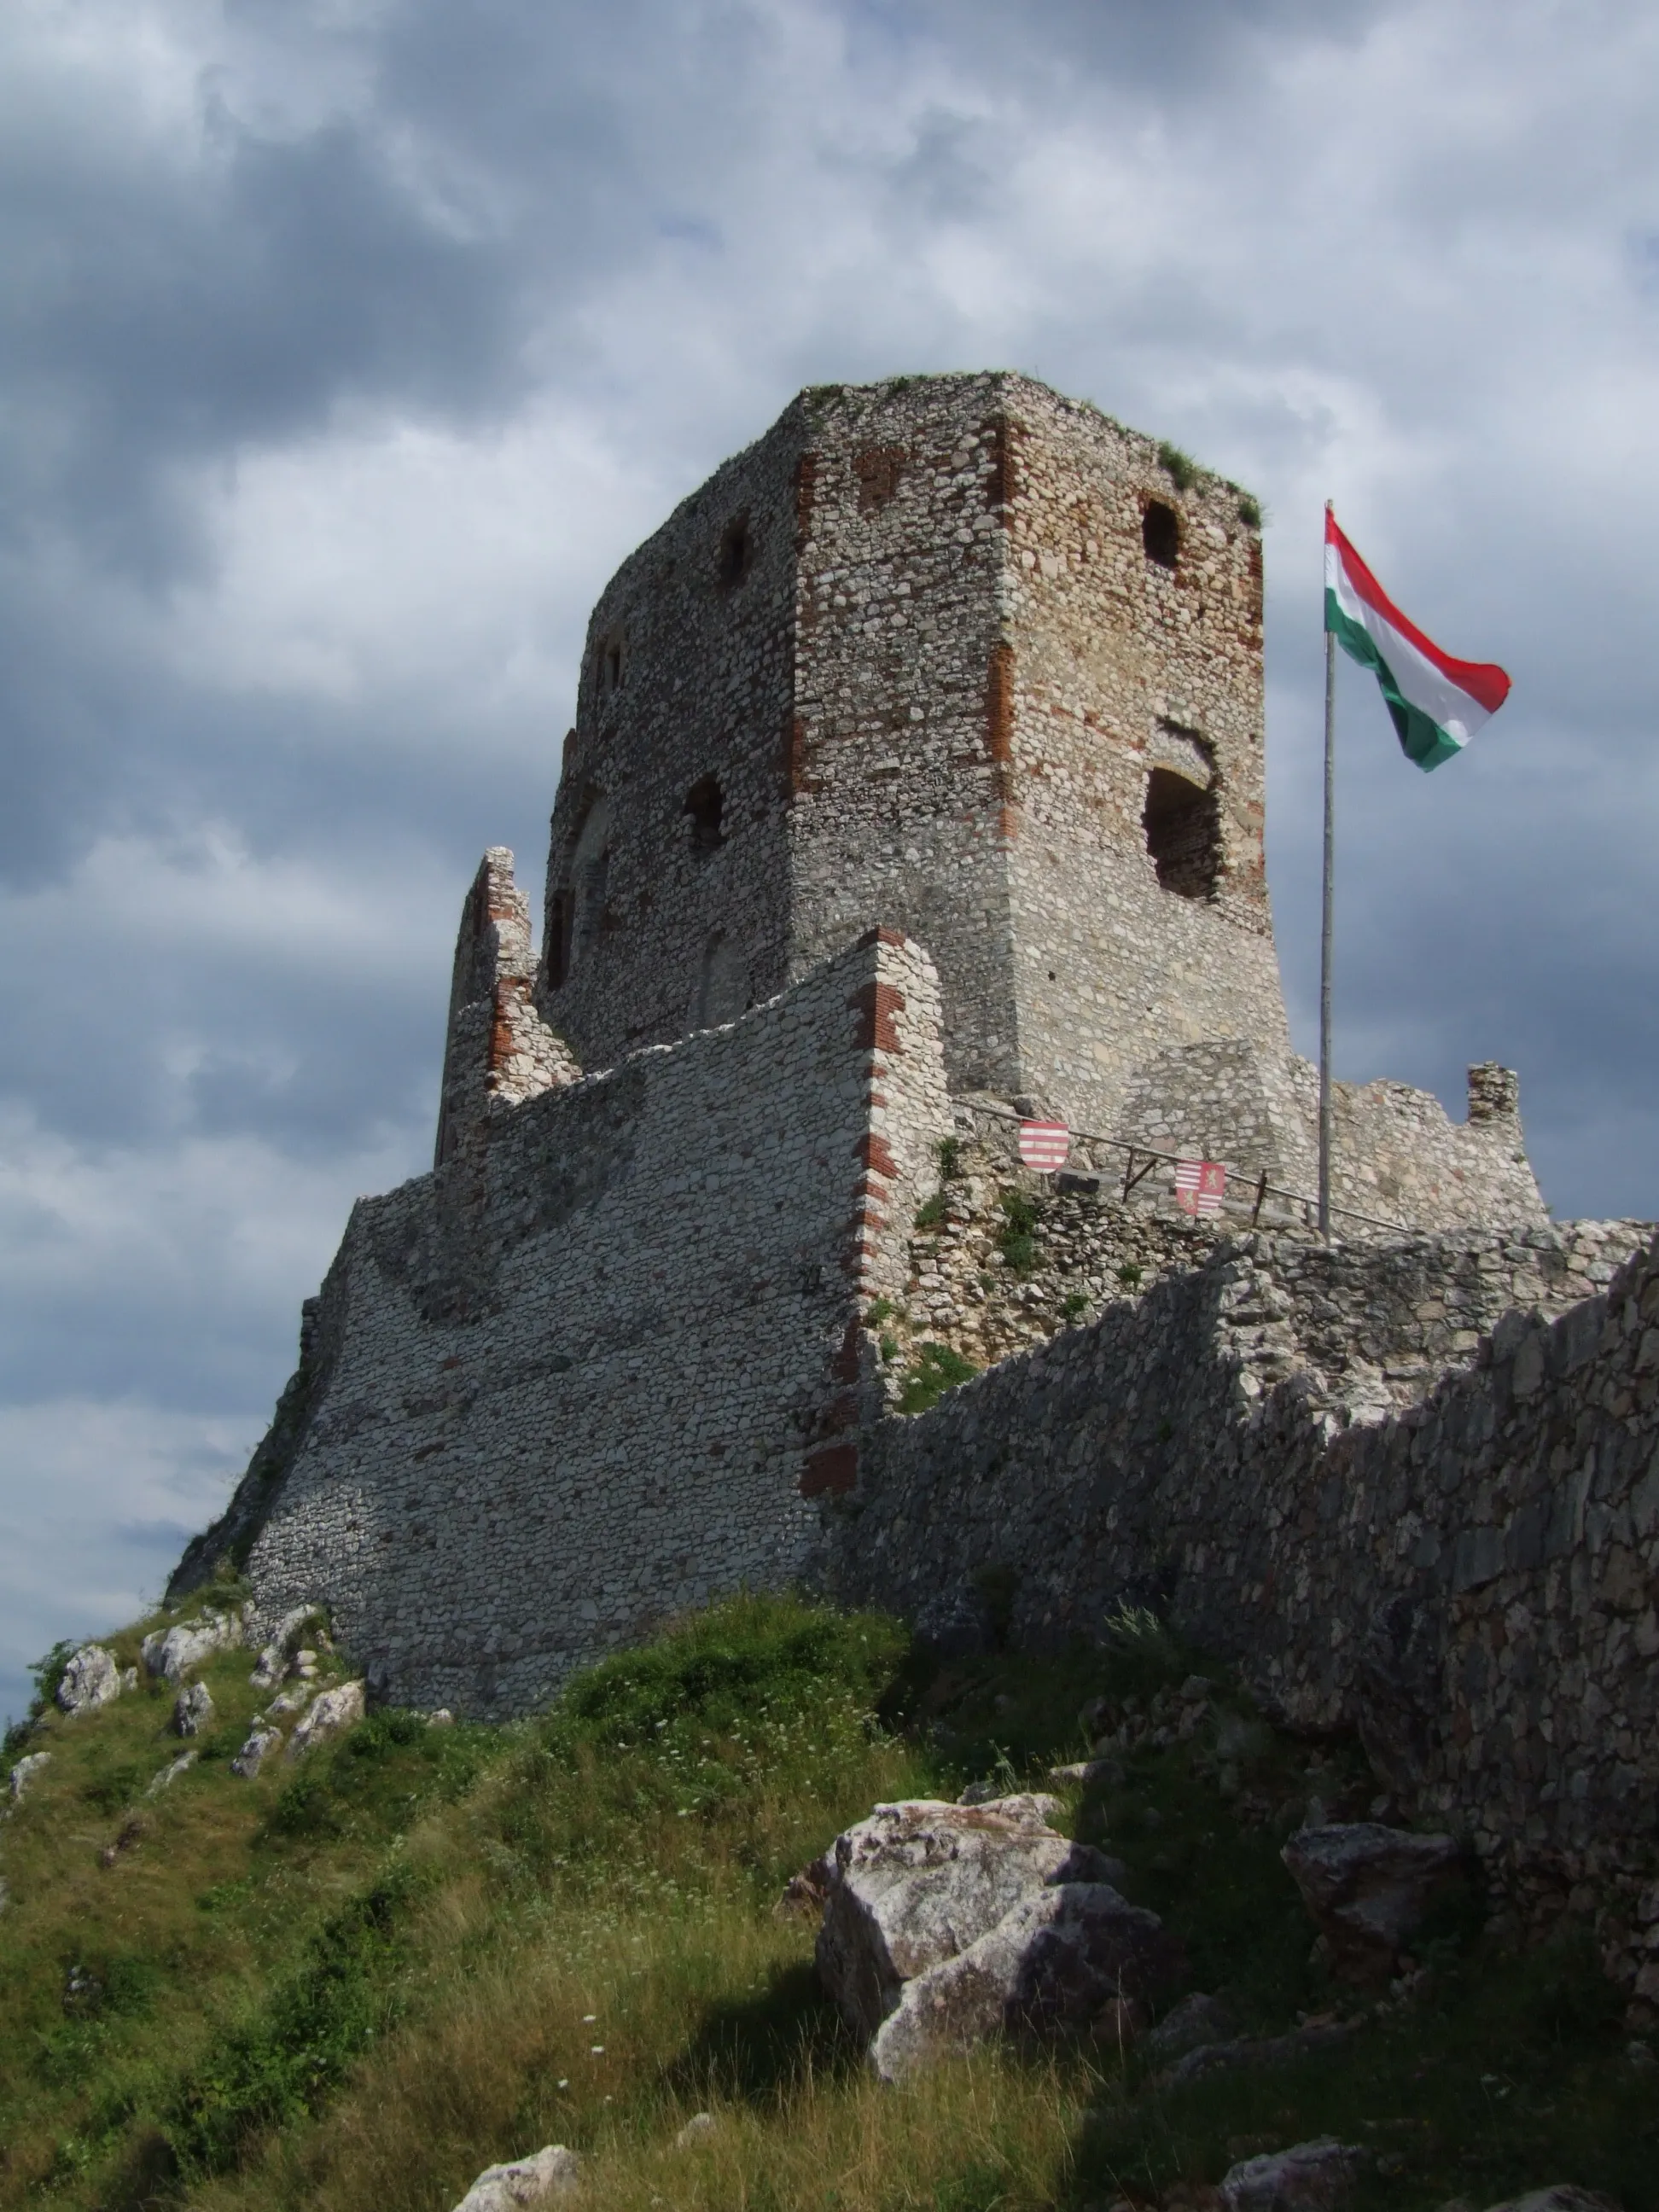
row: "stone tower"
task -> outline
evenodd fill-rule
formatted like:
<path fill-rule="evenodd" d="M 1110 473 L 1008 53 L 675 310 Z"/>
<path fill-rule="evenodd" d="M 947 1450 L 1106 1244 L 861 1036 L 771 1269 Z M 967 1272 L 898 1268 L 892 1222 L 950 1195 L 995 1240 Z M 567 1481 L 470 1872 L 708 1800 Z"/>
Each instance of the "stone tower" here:
<path fill-rule="evenodd" d="M 552 826 L 538 1006 L 588 1067 L 740 1015 L 881 923 L 927 945 L 940 975 L 951 1089 L 1034 1096 L 1086 1126 L 1115 1131 L 1138 1069 L 1199 1040 L 1235 1039 L 1253 1060 L 1284 1067 L 1290 1052 L 1263 870 L 1262 559 L 1254 508 L 1236 488 L 1206 473 L 1177 483 L 1152 441 L 1024 376 L 1001 374 L 908 379 L 802 392 L 762 440 L 721 467 L 617 572 L 592 615 Z"/>

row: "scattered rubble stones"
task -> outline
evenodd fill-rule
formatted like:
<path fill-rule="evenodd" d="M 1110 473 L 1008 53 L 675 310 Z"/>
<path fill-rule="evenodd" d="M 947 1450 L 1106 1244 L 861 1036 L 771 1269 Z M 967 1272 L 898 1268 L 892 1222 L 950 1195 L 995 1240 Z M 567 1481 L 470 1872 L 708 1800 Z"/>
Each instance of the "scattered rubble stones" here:
<path fill-rule="evenodd" d="M 245 1612 L 241 1609 L 228 1613 L 207 1611 L 191 1621 L 154 1631 L 143 1638 L 141 1647 L 142 1661 L 148 1673 L 177 1685 L 188 1672 L 221 1651 L 236 1647 L 243 1642 Z"/>
<path fill-rule="evenodd" d="M 1343 1980 L 1385 1980 L 1396 1968 L 1400 1953 L 1421 1921 L 1435 1893 L 1456 1878 L 1462 1853 L 1453 1838 L 1445 1835 L 1422 1835 L 1370 1822 L 1306 1827 L 1290 1838 L 1280 1855 L 1327 1943 L 1332 1971 Z"/>
<path fill-rule="evenodd" d="M 579 2162 L 576 2154 L 562 2145 L 552 2145 L 526 2159 L 492 2166 L 480 2175 L 455 2209 L 455 2212 L 512 2212 L 574 2190 L 579 2179 Z"/>
<path fill-rule="evenodd" d="M 1326 2136 L 1278 2152 L 1249 2158 L 1231 2168 L 1218 2187 L 1226 2212 L 1332 2212 L 1347 2194 L 1367 2158 L 1364 2150 Z"/>
<path fill-rule="evenodd" d="M 179 1692 L 173 1708 L 171 1723 L 173 1733 L 183 1739 L 201 1735 L 214 1719 L 216 1710 L 211 1693 L 204 1684 L 198 1682 L 187 1685 Z"/>
<path fill-rule="evenodd" d="M 263 1765 L 281 1746 L 283 1740 L 280 1729 L 257 1724 L 231 1762 L 231 1771 L 240 1778 L 252 1779 L 257 1777 Z"/>
<path fill-rule="evenodd" d="M 1234 2038 L 1217 2042 L 1204 2042 L 1190 2048 L 1158 2075 L 1164 2087 L 1182 2087 L 1218 2073 L 1294 2063 L 1305 2057 L 1341 2047 L 1358 2032 L 1358 2022 L 1330 2021 L 1311 2022 L 1275 2037 Z"/>
<path fill-rule="evenodd" d="M 322 1692 L 312 1702 L 289 1742 L 287 1755 L 289 1760 L 298 1759 L 309 1750 L 362 1721 L 365 1711 L 365 1683 L 360 1679 Z"/>
<path fill-rule="evenodd" d="M 262 1690 L 274 1687 L 284 1676 L 291 1657 L 306 1630 L 322 1617 L 322 1608 L 314 1603 L 304 1603 L 291 1608 L 279 1619 L 259 1655 L 250 1679 L 255 1687 Z"/>
<path fill-rule="evenodd" d="M 90 1644 L 77 1650 L 65 1666 L 55 1694 L 55 1702 L 64 1714 L 71 1717 L 112 1703 L 122 1694 L 125 1679 L 112 1653 L 103 1645 Z"/>
<path fill-rule="evenodd" d="M 1147 2057 L 1165 2063 L 1180 2058 L 1198 2046 L 1224 2042 L 1237 2034 L 1237 2022 L 1224 2001 L 1202 1992 L 1192 1992 L 1176 2003 L 1144 2038 L 1142 2048 Z"/>

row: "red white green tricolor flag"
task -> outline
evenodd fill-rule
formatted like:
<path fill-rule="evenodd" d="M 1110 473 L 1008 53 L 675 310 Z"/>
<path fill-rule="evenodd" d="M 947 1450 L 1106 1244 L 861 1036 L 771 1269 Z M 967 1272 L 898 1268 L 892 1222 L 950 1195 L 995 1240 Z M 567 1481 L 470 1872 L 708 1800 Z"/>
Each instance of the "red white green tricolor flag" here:
<path fill-rule="evenodd" d="M 1462 661 L 1443 652 L 1395 607 L 1339 527 L 1328 505 L 1325 538 L 1325 625 L 1351 657 L 1376 673 L 1404 751 L 1420 769 L 1431 770 L 1463 748 L 1470 736 L 1503 704 L 1511 686 L 1508 674 L 1498 665 Z"/>

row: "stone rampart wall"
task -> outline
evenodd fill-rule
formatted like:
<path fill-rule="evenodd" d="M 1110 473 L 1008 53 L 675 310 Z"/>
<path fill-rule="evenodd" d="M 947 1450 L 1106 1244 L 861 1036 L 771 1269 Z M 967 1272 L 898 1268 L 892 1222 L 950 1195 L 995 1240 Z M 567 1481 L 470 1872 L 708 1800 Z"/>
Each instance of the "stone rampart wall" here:
<path fill-rule="evenodd" d="M 776 1586 L 795 1575 L 818 1528 L 815 1495 L 850 1484 L 864 1398 L 856 1316 L 877 1295 L 902 1288 L 908 1226 L 950 1121 L 938 1042 L 937 982 L 925 953 L 892 936 L 871 939 L 744 1019 L 483 1117 L 440 1170 L 358 1205 L 307 1332 L 305 1364 L 288 1395 L 281 1448 L 264 1450 L 232 1510 L 262 1617 L 314 1599 L 331 1604 L 338 1633 L 386 1694 L 402 1703 L 500 1715 L 544 1703 L 563 1675 L 674 1610 L 746 1583 Z"/>
<path fill-rule="evenodd" d="M 1607 1961 L 1627 1978 L 1644 1968 L 1632 1904 L 1655 1871 L 1659 1766 L 1659 1244 L 1614 1266 L 1650 1229 L 1612 1224 L 1332 1250 L 1249 1239 L 965 1385 L 923 1417 L 882 1421 L 865 1440 L 860 1492 L 842 1505 L 825 1572 L 841 1596 L 892 1607 L 947 1640 L 982 1632 L 986 1569 L 1014 1577 L 1013 1635 L 1039 1644 L 1096 1634 L 1121 1601 L 1153 1603 L 1199 1645 L 1233 1661 L 1293 1723 L 1316 1730 L 1356 1724 L 1400 1799 L 1419 1817 L 1455 1824 L 1529 1917 L 1598 1900 Z"/>

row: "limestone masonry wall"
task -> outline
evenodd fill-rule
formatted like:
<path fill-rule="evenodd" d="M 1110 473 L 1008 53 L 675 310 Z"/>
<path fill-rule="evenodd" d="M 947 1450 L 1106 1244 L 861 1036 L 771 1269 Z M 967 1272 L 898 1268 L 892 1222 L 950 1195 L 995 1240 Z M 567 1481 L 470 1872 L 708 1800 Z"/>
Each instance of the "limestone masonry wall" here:
<path fill-rule="evenodd" d="M 921 1418 L 878 1422 L 864 1441 L 860 1492 L 841 1505 L 825 1576 L 842 1598 L 896 1607 L 948 1642 L 982 1633 L 986 1570 L 1014 1580 L 1012 1634 L 1036 1644 L 1093 1634 L 1123 1601 L 1152 1604 L 1201 1646 L 1238 1662 L 1262 1694 L 1301 1727 L 1354 1725 L 1408 1811 L 1464 1832 L 1526 1916 L 1599 1903 L 1608 1965 L 1659 1987 L 1659 1926 L 1651 1961 L 1638 1942 L 1634 1907 L 1659 1841 L 1659 1243 L 1618 1266 L 1643 1225 L 1616 1223 L 1344 1250 L 1249 1238 L 967 1384 Z"/>
<path fill-rule="evenodd" d="M 523 1711 L 544 1700 L 569 1668 L 642 1632 L 660 1614 L 748 1582 L 775 1587 L 796 1575 L 817 1529 L 813 1495 L 850 1484 L 863 1401 L 855 1314 L 899 1281 L 909 1222 L 949 1117 L 938 1049 L 937 984 L 925 954 L 893 938 L 869 940 L 735 1024 L 635 1055 L 610 1073 L 556 1087 L 483 1125 L 434 1172 L 356 1207 L 311 1330 L 300 1387 L 307 1402 L 278 1465 L 268 1465 L 247 1565 L 263 1617 L 311 1598 L 331 1604 L 339 1633 L 387 1695 L 473 1712 Z"/>
<path fill-rule="evenodd" d="M 1264 874 L 1260 515 L 1239 488 L 1031 379 L 998 373 L 813 388 L 688 498 L 612 577 L 592 614 L 552 819 L 541 955 L 506 850 L 490 849 L 467 896 L 455 954 L 433 1172 L 355 1207 L 338 1256 L 302 1321 L 301 1364 L 224 1517 L 186 1551 L 172 1591 L 244 1563 L 264 1617 L 319 1599 L 383 1695 L 499 1717 L 542 1704 L 572 1668 L 717 1591 L 815 1577 L 954 1637 L 975 1633 L 983 1573 L 1017 1577 L 1016 1632 L 1037 1640 L 1093 1632 L 1125 1597 L 1154 1601 L 1310 1727 L 1354 1719 L 1411 1804 L 1465 1826 L 1518 1899 L 1587 1883 L 1622 1896 L 1651 1846 L 1659 1759 L 1654 1702 L 1659 1260 L 1613 1267 L 1649 1233 L 1632 1224 L 1551 1229 L 1526 1156 L 1512 1073 L 1471 1068 L 1466 1121 L 1403 1085 L 1338 1085 L 1334 1180 L 1343 1246 L 1313 1243 L 1315 1075 L 1290 1052 Z M 1067 1172 L 1050 1184 L 1018 1165 L 1012 1124 L 1035 1109 L 1063 1112 L 1076 1134 Z M 1157 1152 L 1226 1164 L 1221 1219 L 1187 1219 Z M 908 1419 L 970 1367 L 988 1371 Z"/>

